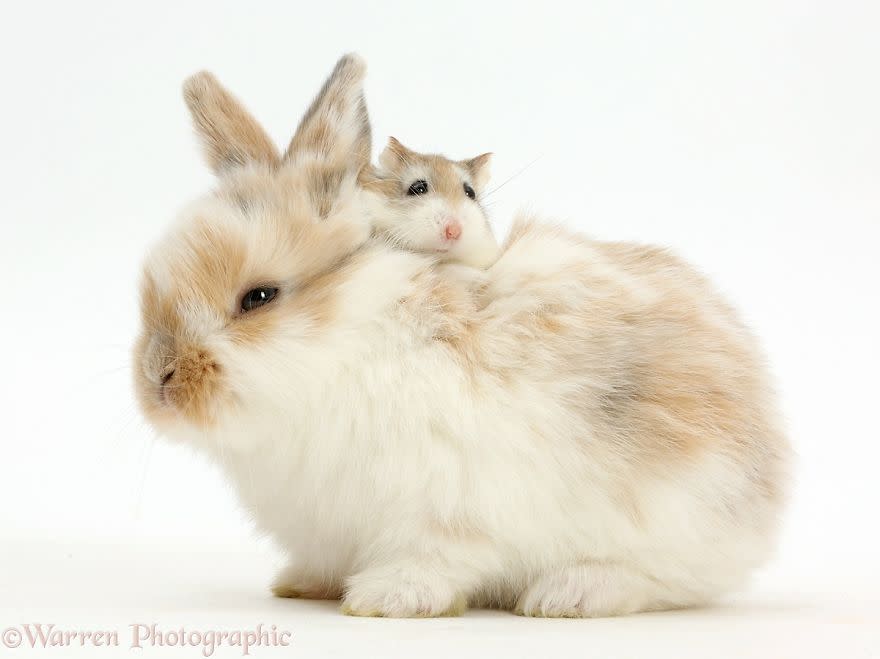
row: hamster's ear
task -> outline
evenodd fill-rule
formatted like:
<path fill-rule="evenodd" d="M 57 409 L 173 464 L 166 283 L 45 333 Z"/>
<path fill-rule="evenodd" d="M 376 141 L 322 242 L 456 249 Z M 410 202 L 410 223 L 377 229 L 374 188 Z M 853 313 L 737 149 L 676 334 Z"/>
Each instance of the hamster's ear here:
<path fill-rule="evenodd" d="M 462 163 L 470 172 L 473 179 L 473 183 L 474 187 L 481 191 L 484 188 L 490 177 L 490 163 L 493 153 L 485 153 L 480 155 L 462 162 Z"/>
<path fill-rule="evenodd" d="M 413 152 L 392 136 L 388 140 L 386 147 L 379 156 L 379 163 L 382 168 L 389 171 L 395 171 L 412 160 Z"/>
<path fill-rule="evenodd" d="M 274 165 L 281 161 L 278 150 L 262 128 L 240 103 L 224 88 L 210 72 L 205 71 L 195 74 L 186 80 L 183 87 L 183 95 L 192 117 L 195 129 L 201 140 L 206 160 L 214 172 L 219 175 L 236 167 L 252 162 Z"/>
<path fill-rule="evenodd" d="M 366 71 L 366 65 L 360 57 L 354 54 L 347 54 L 340 59 L 302 119 L 285 155 L 285 160 L 294 160 L 303 156 L 317 158 L 325 167 L 357 171 L 369 163 L 371 152 L 371 137 L 369 119 L 363 93 L 363 81 Z"/>

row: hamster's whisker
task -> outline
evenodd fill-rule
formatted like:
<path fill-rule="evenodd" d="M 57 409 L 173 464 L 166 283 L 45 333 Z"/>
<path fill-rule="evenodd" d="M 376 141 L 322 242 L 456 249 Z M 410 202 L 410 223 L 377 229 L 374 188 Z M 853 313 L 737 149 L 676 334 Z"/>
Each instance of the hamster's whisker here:
<path fill-rule="evenodd" d="M 499 185 L 488 191 L 483 194 L 483 198 L 490 196 L 505 186 L 510 182 L 522 174 L 544 156 L 540 155 L 534 159 Z"/>

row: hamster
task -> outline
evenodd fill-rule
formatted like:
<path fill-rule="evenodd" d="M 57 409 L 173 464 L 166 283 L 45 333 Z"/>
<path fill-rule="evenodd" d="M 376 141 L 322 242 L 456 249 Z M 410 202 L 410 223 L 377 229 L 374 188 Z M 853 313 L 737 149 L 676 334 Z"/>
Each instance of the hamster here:
<path fill-rule="evenodd" d="M 414 152 L 392 136 L 379 158 L 379 167 L 368 166 L 361 174 L 360 183 L 368 193 L 368 205 L 375 232 L 386 236 L 397 246 L 412 251 L 436 253 L 441 261 L 484 269 L 497 259 L 500 249 L 481 202 L 489 176 L 490 152 L 458 162 L 439 155 Z"/>

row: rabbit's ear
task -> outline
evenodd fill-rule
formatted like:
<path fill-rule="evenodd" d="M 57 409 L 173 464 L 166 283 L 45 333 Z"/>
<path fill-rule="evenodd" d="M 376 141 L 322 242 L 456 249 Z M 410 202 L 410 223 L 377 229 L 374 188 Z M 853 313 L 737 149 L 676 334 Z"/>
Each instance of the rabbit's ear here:
<path fill-rule="evenodd" d="M 484 188 L 490 177 L 490 164 L 493 153 L 485 153 L 480 155 L 462 162 L 462 163 L 470 172 L 473 179 L 473 185 L 479 190 Z"/>
<path fill-rule="evenodd" d="M 357 171 L 369 163 L 371 154 L 371 137 L 369 119 L 363 93 L 363 81 L 366 70 L 365 62 L 357 55 L 349 54 L 342 57 L 305 114 L 285 154 L 285 160 L 295 160 L 303 156 L 318 159 L 325 167 Z"/>
<path fill-rule="evenodd" d="M 236 167 L 253 162 L 275 165 L 280 161 L 278 150 L 262 128 L 241 104 L 208 72 L 200 72 L 187 79 L 183 87 L 184 98 L 192 116 L 195 128 L 201 140 L 206 158 L 213 171 L 219 175 Z"/>

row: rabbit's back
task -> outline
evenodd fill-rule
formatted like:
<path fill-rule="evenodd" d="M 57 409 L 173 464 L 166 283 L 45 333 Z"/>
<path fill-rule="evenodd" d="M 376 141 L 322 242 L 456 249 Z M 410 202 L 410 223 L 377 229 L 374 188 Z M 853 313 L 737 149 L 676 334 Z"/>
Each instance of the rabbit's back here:
<path fill-rule="evenodd" d="M 526 418 L 534 440 L 550 458 L 546 484 L 565 511 L 556 521 L 567 520 L 573 537 L 590 538 L 580 549 L 606 561 L 629 555 L 657 578 L 688 578 L 695 602 L 705 593 L 729 586 L 768 555 L 786 489 L 789 449 L 777 415 L 774 396 L 759 349 L 733 310 L 698 272 L 664 249 L 634 244 L 591 241 L 551 225 L 528 221 L 516 224 L 497 264 L 489 272 L 479 324 L 479 348 L 470 353 L 483 364 L 488 380 L 508 390 L 508 408 L 497 417 Z M 547 520 L 554 518 L 549 508 L 535 513 Z"/>
<path fill-rule="evenodd" d="M 335 275 L 342 283 L 336 325 L 324 331 L 312 352 L 290 421 L 297 433 L 279 440 L 299 457 L 280 462 L 268 451 L 265 466 L 244 462 L 235 478 L 258 523 L 297 555 L 360 591 L 350 576 L 399 554 L 412 557 L 430 546 L 470 601 L 511 608 L 557 570 L 612 564 L 636 572 L 645 585 L 621 585 L 622 600 L 576 613 L 590 615 L 699 603 L 733 586 L 768 555 L 784 490 L 787 446 L 779 428 L 760 356 L 749 334 L 700 276 L 674 257 L 656 248 L 593 242 L 538 222 L 520 226 L 495 266 L 479 276 L 479 291 L 448 277 L 428 259 L 374 243 Z M 253 487 L 253 472 L 279 474 Z M 326 483 L 338 483 L 332 494 L 322 495 Z"/>

